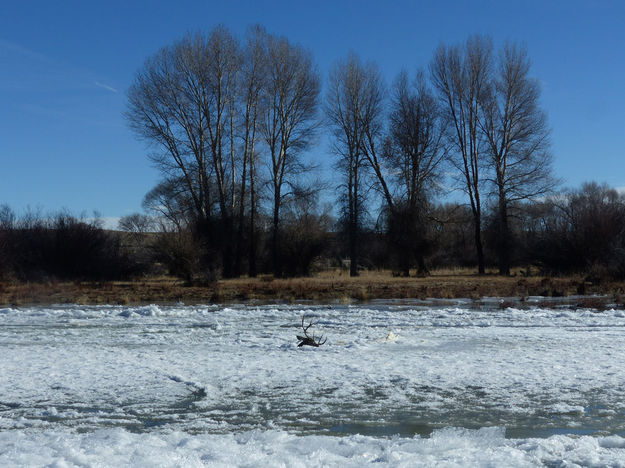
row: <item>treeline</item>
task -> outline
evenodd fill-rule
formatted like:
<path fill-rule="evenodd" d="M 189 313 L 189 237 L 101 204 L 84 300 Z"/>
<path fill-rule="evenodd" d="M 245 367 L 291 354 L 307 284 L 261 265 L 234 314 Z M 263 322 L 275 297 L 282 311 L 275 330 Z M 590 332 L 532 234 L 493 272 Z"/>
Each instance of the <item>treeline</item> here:
<path fill-rule="evenodd" d="M 105 231 L 97 221 L 74 216 L 64 211 L 45 216 L 40 213 L 30 211 L 18 218 L 8 205 L 0 205 L 0 280 L 37 281 L 60 280 L 112 280 L 131 277 L 142 270 L 139 265 L 135 264 L 134 259 L 123 251 L 120 236 Z"/>
<path fill-rule="evenodd" d="M 622 277 L 623 199 L 615 190 L 592 183 L 575 190 L 556 192 L 559 181 L 553 176 L 548 124 L 540 103 L 540 86 L 531 73 L 526 49 L 511 42 L 496 50 L 490 38 L 474 35 L 461 44 L 439 46 L 428 65 L 411 76 L 403 71 L 387 86 L 377 65 L 351 53 L 335 63 L 324 81 L 309 50 L 254 25 L 241 40 L 224 27 L 184 37 L 148 58 L 129 87 L 126 117 L 131 128 L 150 148 L 150 160 L 160 170 L 161 180 L 144 198 L 145 213 L 125 217 L 120 223 L 123 237 L 65 214 L 37 221 L 4 222 L 0 235 L 3 269 L 25 279 L 38 270 L 60 277 L 115 277 L 166 271 L 194 283 L 207 283 L 217 278 L 270 273 L 277 277 L 309 274 L 316 269 L 342 266 L 356 276 L 361 268 L 391 268 L 399 274 L 426 274 L 435 267 L 471 266 L 481 274 L 490 266 L 507 275 L 514 266 L 534 266 L 549 274 L 576 273 Z M 83 236 L 95 242 L 77 257 L 92 264 L 90 268 L 62 264 L 72 256 L 35 253 L 66 242 L 62 236 Z M 313 161 L 324 135 L 334 155 L 328 160 Z M 32 235 L 47 241 L 24 243 Z"/>
<path fill-rule="evenodd" d="M 206 265 L 214 265 L 214 258 L 202 258 L 211 250 L 190 230 L 174 229 L 161 218 L 138 213 L 120 219 L 119 231 L 106 231 L 98 220 L 72 216 L 65 212 L 47 215 L 28 213 L 18 218 L 7 205 L 0 206 L 0 280 L 38 281 L 61 280 L 89 280 L 93 281 L 137 278 L 145 275 L 172 274 L 192 284 L 210 282 L 220 275 L 219 271 L 206 269 Z M 579 188 L 560 192 L 533 203 L 521 203 L 510 206 L 511 264 L 525 270 L 550 275 L 582 274 L 591 282 L 606 279 L 625 279 L 625 196 L 604 185 L 588 183 Z M 329 208 L 310 202 L 300 203 L 285 216 L 283 239 L 284 276 L 301 276 L 331 268 L 348 268 L 345 262 L 349 252 L 348 234 L 336 229 L 342 223 L 332 218 Z M 476 267 L 477 261 L 473 240 L 473 217 L 470 207 L 457 203 L 432 205 L 422 236 L 423 254 L 429 268 Z M 359 268 L 393 270 L 400 275 L 405 261 L 394 244 L 393 234 L 370 226 L 359 235 L 362 252 Z M 498 263 L 498 213 L 495 205 L 484 212 L 485 265 L 496 267 Z M 258 230 L 259 272 L 270 273 L 272 268 L 271 236 L 268 230 Z M 259 224 L 270 225 L 271 219 L 263 214 Z M 412 273 L 419 272 L 416 262 Z"/>

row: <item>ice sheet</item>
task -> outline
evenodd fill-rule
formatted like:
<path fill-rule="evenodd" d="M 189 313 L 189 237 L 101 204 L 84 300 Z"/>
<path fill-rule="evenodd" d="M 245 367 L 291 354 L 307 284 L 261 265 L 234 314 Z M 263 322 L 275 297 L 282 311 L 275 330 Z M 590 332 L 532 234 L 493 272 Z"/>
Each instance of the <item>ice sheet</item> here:
<path fill-rule="evenodd" d="M 220 446 L 261 457 L 268 452 L 293 458 L 315 456 L 297 451 L 319 443 L 318 459 L 344 444 L 354 444 L 354 463 L 367 453 L 394 453 L 389 444 L 421 455 L 432 452 L 433 459 L 448 460 L 438 445 L 448 430 L 480 458 L 485 437 L 496 445 L 491 456 L 519 456 L 521 465 L 545 454 L 552 457 L 589 450 L 603 461 L 614 451 L 622 454 L 625 421 L 625 367 L 625 315 L 620 311 L 549 309 L 507 309 L 473 310 L 464 306 L 425 308 L 380 304 L 373 306 L 317 306 L 89 307 L 69 306 L 0 310 L 0 461 L 26 455 L 28 444 L 41 445 L 47 465 L 55 457 L 68 457 L 62 446 L 87 458 L 98 456 L 90 451 L 118 450 L 104 442 L 111 437 L 122 438 L 117 457 L 129 456 L 132 444 L 163 444 L 162 454 L 187 438 L 192 449 L 180 451 L 200 463 L 206 461 L 202 444 L 218 453 Z M 329 338 L 321 348 L 297 348 L 302 314 L 315 321 L 314 330 Z M 251 439 L 241 445 L 242 433 Z"/>

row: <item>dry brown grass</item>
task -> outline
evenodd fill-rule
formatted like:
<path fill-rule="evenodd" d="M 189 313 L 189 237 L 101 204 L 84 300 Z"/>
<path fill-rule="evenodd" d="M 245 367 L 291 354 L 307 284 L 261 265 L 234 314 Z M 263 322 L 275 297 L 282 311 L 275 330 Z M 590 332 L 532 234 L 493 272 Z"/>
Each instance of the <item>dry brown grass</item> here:
<path fill-rule="evenodd" d="M 514 276 L 506 277 L 490 274 L 480 276 L 470 269 L 436 270 L 428 277 L 394 277 L 391 271 L 366 271 L 354 279 L 344 270 L 327 271 L 311 277 L 286 279 L 265 275 L 254 278 L 242 278 L 221 280 L 210 286 L 185 286 L 182 281 L 169 277 L 158 277 L 126 282 L 90 282 L 8 283 L 0 284 L 0 306 L 66 303 L 95 304 L 129 304 L 215 303 L 252 301 L 289 303 L 301 300 L 347 303 L 368 301 L 373 299 L 480 298 L 485 297 L 568 296 L 580 294 L 606 294 L 622 299 L 625 289 L 623 282 L 586 283 L 581 277 L 549 278 L 537 276 L 524 277 L 517 271 Z"/>

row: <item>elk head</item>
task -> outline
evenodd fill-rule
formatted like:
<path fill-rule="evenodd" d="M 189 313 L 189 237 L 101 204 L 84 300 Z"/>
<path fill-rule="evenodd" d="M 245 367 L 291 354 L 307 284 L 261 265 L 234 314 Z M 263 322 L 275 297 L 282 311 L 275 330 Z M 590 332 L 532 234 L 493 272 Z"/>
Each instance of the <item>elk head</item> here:
<path fill-rule="evenodd" d="M 308 346 L 318 347 L 324 344 L 327 340 L 327 338 L 322 341 L 323 335 L 316 339 L 314 331 L 312 337 L 307 334 L 308 330 L 313 324 L 311 320 L 308 325 L 305 326 L 305 316 L 302 316 L 302 323 L 301 325 L 305 336 L 296 335 L 298 340 L 301 340 L 297 347 Z"/>

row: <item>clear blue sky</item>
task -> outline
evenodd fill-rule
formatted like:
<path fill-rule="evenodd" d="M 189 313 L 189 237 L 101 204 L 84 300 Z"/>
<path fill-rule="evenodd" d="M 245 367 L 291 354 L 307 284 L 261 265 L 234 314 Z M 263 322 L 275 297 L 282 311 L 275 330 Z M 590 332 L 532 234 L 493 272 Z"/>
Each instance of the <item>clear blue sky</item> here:
<path fill-rule="evenodd" d="M 332 63 L 352 50 L 365 59 L 377 61 L 389 81 L 403 68 L 426 67 L 439 43 L 455 44 L 473 33 L 491 34 L 497 46 L 507 39 L 526 43 L 533 64 L 532 73 L 543 82 L 542 104 L 550 119 L 556 173 L 571 187 L 590 179 L 617 187 L 625 187 L 625 2 L 560 0 L 524 1 L 483 0 L 463 1 L 273 1 L 58 1 L 4 1 L 0 11 L 0 203 L 7 203 L 19 213 L 29 206 L 52 210 L 64 207 L 76 213 L 98 210 L 104 217 L 116 217 L 140 210 L 143 195 L 154 186 L 159 176 L 148 161 L 144 144 L 133 137 L 122 116 L 126 103 L 125 94 L 135 73 L 147 57 L 190 31 L 209 30 L 220 22 L 241 36 L 248 25 L 257 23 L 312 50 L 324 80 Z M 320 159 L 329 158 L 325 144 L 315 149 Z"/>

